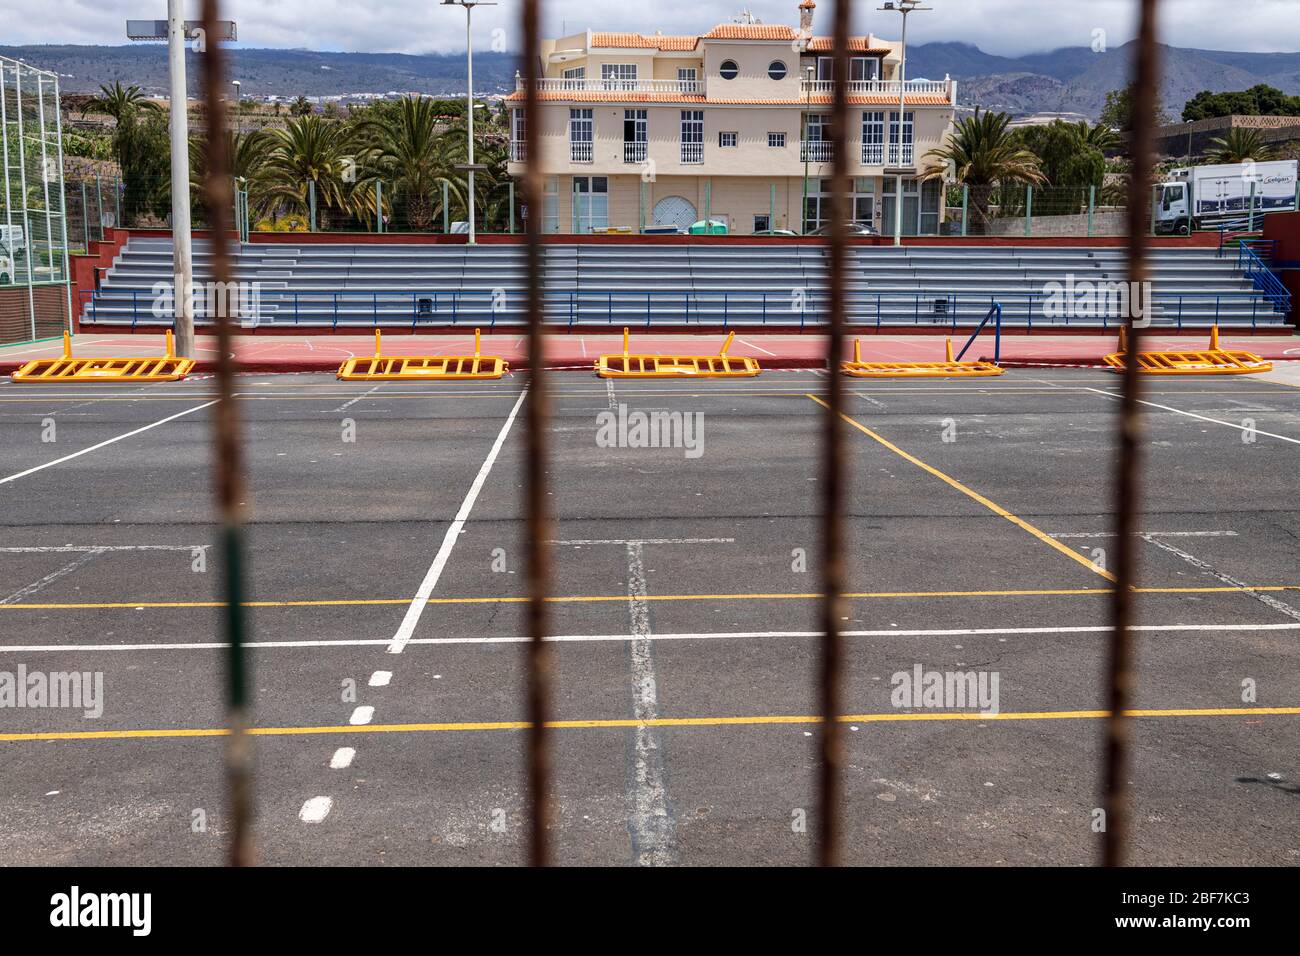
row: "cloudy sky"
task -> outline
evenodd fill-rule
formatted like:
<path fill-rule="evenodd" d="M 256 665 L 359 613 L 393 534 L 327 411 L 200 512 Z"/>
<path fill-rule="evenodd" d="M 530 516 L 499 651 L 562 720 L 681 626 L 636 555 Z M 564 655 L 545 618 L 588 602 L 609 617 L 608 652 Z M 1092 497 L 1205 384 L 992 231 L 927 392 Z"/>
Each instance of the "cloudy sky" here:
<path fill-rule="evenodd" d="M 440 7 L 439 0 L 224 0 L 223 12 L 238 21 L 241 46 L 408 53 L 464 50 L 464 15 L 460 10 Z M 1103 30 L 1108 45 L 1119 45 L 1134 36 L 1136 0 L 927 0 L 935 11 L 915 14 L 909 21 L 909 40 L 971 42 L 992 53 L 1014 55 L 1068 46 L 1091 46 L 1095 30 Z M 731 21 L 745 6 L 764 23 L 796 23 L 796 0 L 657 0 L 632 4 L 614 0 L 543 0 L 546 36 L 588 28 L 673 33 L 698 33 L 717 23 Z M 1162 41 L 1178 46 L 1247 51 L 1300 51 L 1300 0 L 1163 0 Z M 165 17 L 166 0 L 0 0 L 0 45 L 36 43 L 114 44 L 123 42 L 125 19 Z M 500 0 L 499 6 L 479 8 L 475 14 L 475 49 L 502 45 L 516 50 L 519 0 Z M 897 31 L 897 14 L 876 13 L 877 0 L 858 0 L 858 29 L 888 36 Z M 833 0 L 821 0 L 817 24 L 828 33 Z M 187 0 L 187 15 L 197 19 L 198 0 Z"/>

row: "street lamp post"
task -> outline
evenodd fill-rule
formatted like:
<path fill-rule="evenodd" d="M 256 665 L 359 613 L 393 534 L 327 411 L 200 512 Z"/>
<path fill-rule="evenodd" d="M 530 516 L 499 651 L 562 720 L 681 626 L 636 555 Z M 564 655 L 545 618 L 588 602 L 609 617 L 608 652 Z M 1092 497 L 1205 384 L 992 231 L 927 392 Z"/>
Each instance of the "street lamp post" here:
<path fill-rule="evenodd" d="M 242 131 L 242 126 L 240 113 L 241 95 L 241 81 L 236 79 L 232 83 L 234 90 L 234 96 L 233 111 L 236 129 L 236 133 Z"/>
<path fill-rule="evenodd" d="M 904 155 L 905 86 L 906 78 L 905 68 L 907 15 L 916 10 L 930 10 L 934 8 L 920 6 L 920 0 L 887 0 L 878 11 L 895 11 L 902 14 L 902 32 L 900 42 L 900 54 L 899 77 L 900 92 L 898 122 L 898 171 L 896 175 L 894 246 L 901 246 L 902 213 L 903 205 L 903 177 L 902 170 Z"/>
<path fill-rule="evenodd" d="M 467 176 L 468 231 L 468 243 L 472 245 L 476 244 L 474 177 L 476 168 L 475 159 L 472 49 L 472 39 L 471 24 L 473 7 L 480 5 L 497 5 L 493 0 L 442 0 L 442 5 L 449 6 L 458 5 L 464 7 L 466 14 L 467 57 L 467 84 L 466 105 L 468 149 Z"/>

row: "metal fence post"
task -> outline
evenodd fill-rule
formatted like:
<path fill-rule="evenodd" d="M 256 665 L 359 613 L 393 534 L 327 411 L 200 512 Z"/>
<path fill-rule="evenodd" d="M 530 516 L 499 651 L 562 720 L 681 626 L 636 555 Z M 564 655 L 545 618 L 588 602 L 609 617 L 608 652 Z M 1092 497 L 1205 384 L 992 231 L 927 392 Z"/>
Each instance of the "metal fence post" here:
<path fill-rule="evenodd" d="M 969 185 L 963 182 L 962 191 L 962 209 L 961 236 L 965 238 L 968 234 Z"/>
<path fill-rule="evenodd" d="M 1090 185 L 1089 190 L 1087 224 L 1087 237 L 1092 238 L 1094 229 L 1094 217 L 1096 189 L 1095 185 Z"/>
<path fill-rule="evenodd" d="M 1032 219 L 1033 197 L 1033 185 L 1029 184 L 1026 188 L 1025 232 L 1027 238 L 1032 235 Z"/>
<path fill-rule="evenodd" d="M 308 185 L 309 199 L 309 231 L 313 233 L 317 231 L 317 203 L 316 184 L 314 179 L 309 181 Z"/>
<path fill-rule="evenodd" d="M 376 231 L 380 234 L 384 233 L 383 212 L 382 187 L 382 180 L 376 180 L 376 187 L 375 191 L 376 199 Z"/>
<path fill-rule="evenodd" d="M 443 233 L 446 234 L 450 232 L 449 208 L 449 184 L 444 180 L 442 184 L 442 202 L 443 224 Z"/>

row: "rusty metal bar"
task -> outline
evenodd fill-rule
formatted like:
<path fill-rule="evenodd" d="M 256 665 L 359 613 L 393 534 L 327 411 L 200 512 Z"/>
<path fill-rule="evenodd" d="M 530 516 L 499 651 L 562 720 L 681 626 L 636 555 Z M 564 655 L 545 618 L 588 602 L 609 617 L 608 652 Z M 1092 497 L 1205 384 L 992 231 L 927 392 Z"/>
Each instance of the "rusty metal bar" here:
<path fill-rule="evenodd" d="M 528 294 L 528 356 L 529 368 L 525 447 L 525 550 L 526 582 L 528 591 L 527 702 L 530 730 L 528 736 L 528 784 L 531 802 L 530 862 L 534 866 L 546 866 L 550 860 L 549 827 L 551 814 L 549 796 L 550 762 L 547 722 L 551 672 L 550 650 L 544 639 L 549 627 L 545 598 L 549 588 L 550 568 L 546 542 L 550 539 L 550 518 L 546 492 L 547 428 L 550 413 L 544 362 L 544 347 L 541 231 L 543 215 L 542 172 L 538 165 L 540 150 L 540 122 L 537 91 L 539 76 L 539 0 L 524 0 L 521 11 L 525 88 L 525 167 L 523 195 L 529 213 L 526 223 Z"/>
<path fill-rule="evenodd" d="M 843 358 L 849 180 L 848 41 L 852 0 L 835 0 L 833 36 L 832 173 L 831 234 L 829 243 L 827 365 L 825 401 L 828 410 L 823 420 L 821 529 L 822 575 L 820 680 L 821 746 L 819 771 L 818 862 L 823 866 L 834 866 L 840 862 L 839 835 L 840 774 L 843 761 L 840 691 L 843 650 L 839 626 L 843 614 L 846 579 L 842 519 L 845 496 L 843 381 L 839 366 Z"/>
<path fill-rule="evenodd" d="M 235 867 L 254 864 L 252 834 L 252 769 L 251 738 L 246 732 L 250 723 L 249 677 L 245 647 L 246 632 L 245 553 L 242 505 L 245 499 L 239 410 L 234 399 L 234 368 L 231 305 L 233 296 L 222 291 L 205 297 L 205 307 L 214 323 L 216 338 L 216 404 L 213 408 L 215 450 L 214 475 L 220 521 L 226 592 L 223 613 L 228 644 L 226 702 L 230 732 L 225 753 L 231 838 L 229 862 Z M 212 246 L 212 279 L 216 290 L 228 289 L 232 270 L 228 247 L 232 193 L 224 105 L 224 55 L 218 39 L 219 0 L 203 0 L 202 17 L 206 39 L 202 60 L 206 104 L 208 165 L 205 194 Z"/>
<path fill-rule="evenodd" d="M 1115 538 L 1113 570 L 1116 581 L 1111 597 L 1111 630 L 1108 667 L 1108 712 L 1104 763 L 1105 793 L 1102 863 L 1109 867 L 1123 865 L 1128 808 L 1125 781 L 1128 760 L 1129 724 L 1125 716 L 1134 684 L 1131 625 L 1133 617 L 1137 551 L 1132 539 L 1137 517 L 1140 467 L 1139 435 L 1141 426 L 1139 406 L 1141 383 L 1138 360 L 1142 330 L 1149 320 L 1149 297 L 1142 294 L 1148 281 L 1146 216 L 1151 214 L 1152 134 L 1159 76 L 1156 31 L 1157 0 L 1140 0 L 1140 19 L 1130 123 L 1131 176 L 1128 200 L 1128 288 L 1126 316 L 1127 341 L 1119 418 L 1119 458 L 1115 489 Z"/>

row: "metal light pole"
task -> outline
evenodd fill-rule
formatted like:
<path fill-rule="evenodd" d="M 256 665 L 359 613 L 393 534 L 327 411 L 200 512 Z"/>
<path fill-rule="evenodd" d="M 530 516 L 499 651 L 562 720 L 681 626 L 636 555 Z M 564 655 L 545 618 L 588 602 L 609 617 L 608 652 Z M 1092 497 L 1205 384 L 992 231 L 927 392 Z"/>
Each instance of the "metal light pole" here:
<path fill-rule="evenodd" d="M 190 178 L 186 69 L 185 62 L 186 29 L 182 0 L 168 0 L 168 22 L 167 29 L 170 83 L 171 192 L 174 274 L 176 283 L 173 302 L 176 352 L 181 357 L 194 357 L 195 347 L 191 227 Z"/>
<path fill-rule="evenodd" d="M 241 81 L 235 79 L 232 83 L 234 90 L 233 112 L 236 132 L 242 132 L 240 109 L 241 101 Z"/>
<path fill-rule="evenodd" d="M 903 200 L 903 175 L 901 169 L 903 162 L 903 138 L 905 111 L 905 87 L 906 77 L 905 68 L 907 15 L 915 10 L 930 10 L 934 8 L 922 7 L 919 0 L 894 0 L 894 2 L 885 2 L 879 11 L 896 11 L 902 14 L 902 32 L 900 42 L 899 84 L 900 88 L 898 129 L 898 171 L 896 177 L 894 246 L 901 246 L 901 237 Z"/>
<path fill-rule="evenodd" d="M 480 5 L 498 5 L 492 0 L 442 0 L 442 5 L 458 5 L 464 7 L 466 15 L 467 57 L 467 84 L 466 103 L 468 151 L 467 173 L 468 235 L 468 243 L 472 245 L 476 244 L 474 177 L 476 169 L 474 139 L 472 43 L 471 25 L 473 7 Z"/>

